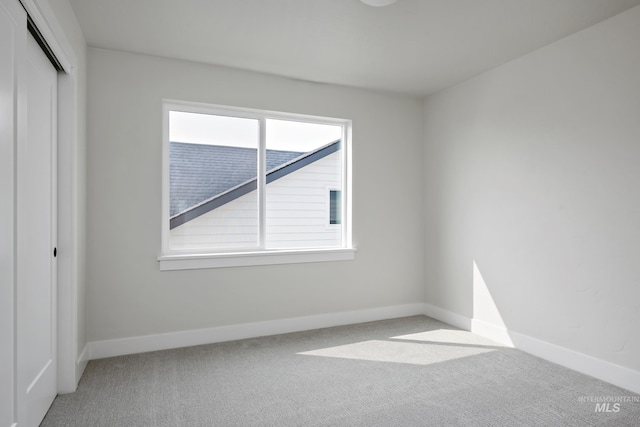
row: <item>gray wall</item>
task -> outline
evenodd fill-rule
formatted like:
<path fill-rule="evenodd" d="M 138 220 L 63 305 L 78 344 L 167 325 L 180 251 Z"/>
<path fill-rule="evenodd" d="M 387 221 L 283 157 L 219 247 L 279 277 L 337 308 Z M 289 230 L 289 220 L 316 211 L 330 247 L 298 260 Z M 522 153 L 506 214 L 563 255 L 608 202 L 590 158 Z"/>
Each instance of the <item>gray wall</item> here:
<path fill-rule="evenodd" d="M 88 340 L 95 341 L 325 313 L 424 302 L 424 234 L 422 102 L 413 98 L 292 80 L 236 70 L 147 56 L 90 48 L 88 52 L 88 85 L 87 214 Z M 161 102 L 163 98 L 353 119 L 354 197 L 354 242 L 358 250 L 355 261 L 183 271 L 159 271 L 156 259 L 160 252 L 161 190 Z"/>
<path fill-rule="evenodd" d="M 425 104 L 426 302 L 478 320 L 495 323 L 500 316 L 507 329 L 640 371 L 640 205 L 640 21 L 640 6 L 427 99 Z M 474 303 L 473 263 L 475 262 L 499 315 Z"/>

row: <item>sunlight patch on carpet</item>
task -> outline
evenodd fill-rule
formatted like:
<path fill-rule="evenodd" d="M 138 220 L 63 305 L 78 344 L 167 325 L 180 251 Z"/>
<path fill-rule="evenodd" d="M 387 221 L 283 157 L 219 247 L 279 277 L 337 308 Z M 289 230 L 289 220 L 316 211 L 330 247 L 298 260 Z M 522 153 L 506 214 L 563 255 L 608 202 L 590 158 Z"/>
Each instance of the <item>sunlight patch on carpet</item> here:
<path fill-rule="evenodd" d="M 428 365 L 495 351 L 494 348 L 479 346 L 460 346 L 434 345 L 426 343 L 404 342 L 389 340 L 371 340 L 356 343 L 298 353 L 300 355 L 318 356 L 369 361 L 399 363 L 417 365 Z"/>
<path fill-rule="evenodd" d="M 392 337 L 393 339 L 397 339 L 413 341 L 439 343 L 447 343 L 463 345 L 491 346 L 493 347 L 502 345 L 483 337 L 464 330 L 446 329 L 435 330 L 416 333 Z"/>

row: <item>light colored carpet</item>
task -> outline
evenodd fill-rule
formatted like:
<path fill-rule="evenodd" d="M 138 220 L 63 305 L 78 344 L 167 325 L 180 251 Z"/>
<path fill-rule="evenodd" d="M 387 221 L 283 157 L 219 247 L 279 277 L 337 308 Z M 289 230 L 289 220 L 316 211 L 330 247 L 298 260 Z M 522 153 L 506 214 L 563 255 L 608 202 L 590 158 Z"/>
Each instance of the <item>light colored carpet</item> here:
<path fill-rule="evenodd" d="M 57 397 L 41 426 L 45 426 L 319 426 L 640 426 L 640 399 L 638 395 L 493 342 L 426 317 L 416 316 L 326 329 L 90 361 L 76 393 Z M 619 403 L 618 412 L 611 402 L 607 412 L 597 412 L 597 400 L 620 399 L 637 401 Z"/>

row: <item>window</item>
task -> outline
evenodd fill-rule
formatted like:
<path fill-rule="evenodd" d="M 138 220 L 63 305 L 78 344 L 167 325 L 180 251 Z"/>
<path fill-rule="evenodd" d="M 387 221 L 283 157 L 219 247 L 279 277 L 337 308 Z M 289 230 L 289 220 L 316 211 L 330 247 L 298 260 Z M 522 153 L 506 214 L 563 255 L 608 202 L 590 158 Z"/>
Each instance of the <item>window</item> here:
<path fill-rule="evenodd" d="M 329 225 L 337 225 L 341 224 L 341 190 L 330 190 L 329 195 Z"/>
<path fill-rule="evenodd" d="M 165 102 L 164 111 L 163 243 L 160 269 L 193 268 L 322 260 L 352 259 L 353 255 L 348 219 L 349 145 L 350 122 L 346 120 L 207 105 Z M 327 228 L 327 211 L 331 226 Z"/>

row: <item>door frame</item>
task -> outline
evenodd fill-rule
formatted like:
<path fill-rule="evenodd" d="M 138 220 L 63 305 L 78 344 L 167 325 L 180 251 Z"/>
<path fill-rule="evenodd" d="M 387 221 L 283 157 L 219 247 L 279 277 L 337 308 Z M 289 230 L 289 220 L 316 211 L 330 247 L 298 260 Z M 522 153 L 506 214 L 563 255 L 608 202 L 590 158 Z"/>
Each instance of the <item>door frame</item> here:
<path fill-rule="evenodd" d="M 78 156 L 79 138 L 84 138 L 83 131 L 78 128 L 79 108 L 78 104 L 79 82 L 77 57 L 47 0 L 20 0 L 24 8 L 53 53 L 61 64 L 63 71 L 58 73 L 58 115 L 57 120 L 58 138 L 58 186 L 57 209 L 58 226 L 57 317 L 57 387 L 60 394 L 74 392 L 87 363 L 84 350 L 79 350 L 79 344 L 86 348 L 86 340 L 80 343 L 79 330 L 79 303 L 81 280 L 83 281 L 79 260 L 79 250 L 84 234 L 80 222 L 80 160 Z"/>

